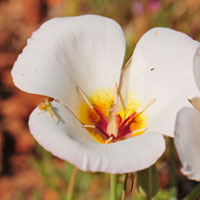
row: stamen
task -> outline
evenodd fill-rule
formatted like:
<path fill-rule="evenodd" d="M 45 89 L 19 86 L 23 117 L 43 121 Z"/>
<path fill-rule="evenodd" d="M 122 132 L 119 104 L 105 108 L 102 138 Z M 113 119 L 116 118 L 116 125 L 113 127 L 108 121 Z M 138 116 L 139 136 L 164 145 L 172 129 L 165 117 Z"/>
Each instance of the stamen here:
<path fill-rule="evenodd" d="M 156 98 L 154 98 L 150 100 L 145 104 L 139 108 L 136 112 L 137 115 L 140 115 L 141 114 L 148 108 L 156 101 Z"/>
<path fill-rule="evenodd" d="M 95 129 L 97 127 L 93 125 L 82 125 L 83 128 L 90 128 Z"/>
<path fill-rule="evenodd" d="M 148 128 L 142 128 L 140 129 L 139 129 L 135 131 L 131 132 L 132 136 L 135 135 L 133 136 L 139 135 L 136 133 L 140 132 L 144 132 L 148 130 Z"/>
<path fill-rule="evenodd" d="M 93 107 L 90 103 L 83 91 L 77 86 L 77 88 L 76 86 L 77 90 L 83 99 L 92 110 L 93 108 Z"/>
<path fill-rule="evenodd" d="M 121 132 L 125 127 L 126 126 L 128 125 L 130 119 L 134 116 L 135 116 L 135 113 L 133 113 L 125 119 L 122 123 L 119 128 L 119 132 Z"/>
<path fill-rule="evenodd" d="M 64 105 L 67 110 L 81 123 L 83 126 L 83 124 L 79 118 L 70 108 L 65 105 Z"/>
<path fill-rule="evenodd" d="M 113 137 L 111 137 L 105 141 L 105 144 L 107 144 L 113 140 Z"/>
<path fill-rule="evenodd" d="M 143 128 L 136 130 L 126 135 L 125 134 L 125 138 L 129 138 L 135 136 L 137 136 L 148 130 L 148 128 Z"/>

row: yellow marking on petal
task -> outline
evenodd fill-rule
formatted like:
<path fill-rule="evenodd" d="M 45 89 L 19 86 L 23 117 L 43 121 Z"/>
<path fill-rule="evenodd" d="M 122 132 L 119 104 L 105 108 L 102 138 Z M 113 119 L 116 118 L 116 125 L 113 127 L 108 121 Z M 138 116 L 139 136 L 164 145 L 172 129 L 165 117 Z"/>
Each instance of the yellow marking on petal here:
<path fill-rule="evenodd" d="M 112 106 L 113 102 L 113 92 L 111 89 L 107 89 L 103 90 L 104 89 L 99 89 L 92 93 L 88 100 L 89 101 L 91 102 L 93 109 L 91 109 L 89 108 L 87 103 L 84 101 L 79 105 L 78 110 L 78 117 L 81 121 L 84 124 L 88 124 L 95 125 L 99 120 L 100 119 L 99 116 L 94 109 L 96 109 L 102 113 L 102 114 L 108 118 L 109 116 L 109 110 Z M 92 128 L 87 128 L 87 131 L 92 135 L 95 140 L 103 144 L 105 144 L 105 141 L 108 139 L 103 137 L 102 136 L 97 130 L 90 129 Z"/>
<path fill-rule="evenodd" d="M 142 115 L 144 116 L 139 116 L 134 119 L 134 123 L 133 121 L 130 125 L 130 129 L 133 131 L 146 127 L 147 127 L 147 123 L 146 116 Z"/>
<path fill-rule="evenodd" d="M 100 118 L 96 111 L 93 109 L 92 109 L 88 111 L 88 115 L 90 119 L 93 123 L 98 123 L 100 120 Z M 99 108 L 99 107 L 98 106 L 98 108 Z"/>
<path fill-rule="evenodd" d="M 94 106 L 94 108 L 98 109 L 103 114 L 108 117 L 109 115 L 109 109 L 112 107 L 113 103 L 114 99 L 113 101 L 114 96 L 113 91 L 111 89 L 107 89 L 103 90 L 104 89 L 100 89 L 91 94 L 90 98 L 92 103 Z"/>
<path fill-rule="evenodd" d="M 124 116 L 123 120 L 131 114 L 135 112 L 143 105 L 142 103 L 137 96 L 138 95 L 131 96 L 130 94 L 129 96 L 128 103 L 126 108 L 126 112 L 124 114 L 126 115 L 123 115 L 123 110 L 120 109 L 120 115 L 123 116 Z"/>
<path fill-rule="evenodd" d="M 86 102 L 83 102 L 79 105 L 78 110 L 78 115 L 79 119 L 84 123 L 82 124 L 94 124 L 93 120 L 94 118 L 90 116 L 92 116 L 95 115 L 95 118 L 98 118 L 96 115 L 97 115 L 96 111 L 94 109 L 95 109 L 99 110 L 102 114 L 108 118 L 109 116 L 109 110 L 112 106 L 113 102 L 113 92 L 111 89 L 107 89 L 103 90 L 104 89 L 100 89 L 91 94 L 89 100 L 93 106 L 93 110 L 92 108 L 91 110 L 88 106 Z"/>

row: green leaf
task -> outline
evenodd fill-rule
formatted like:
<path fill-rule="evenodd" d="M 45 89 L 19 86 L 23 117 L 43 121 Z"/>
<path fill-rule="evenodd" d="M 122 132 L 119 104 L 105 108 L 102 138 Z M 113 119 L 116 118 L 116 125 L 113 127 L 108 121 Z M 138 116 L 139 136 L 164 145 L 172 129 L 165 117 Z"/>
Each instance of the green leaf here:
<path fill-rule="evenodd" d="M 159 187 L 159 182 L 158 173 L 155 165 L 154 165 L 149 168 L 142 171 L 137 172 L 137 186 L 140 193 L 143 193 L 143 195 L 147 196 L 148 200 L 149 199 L 156 195 L 158 192 L 160 188 Z"/>

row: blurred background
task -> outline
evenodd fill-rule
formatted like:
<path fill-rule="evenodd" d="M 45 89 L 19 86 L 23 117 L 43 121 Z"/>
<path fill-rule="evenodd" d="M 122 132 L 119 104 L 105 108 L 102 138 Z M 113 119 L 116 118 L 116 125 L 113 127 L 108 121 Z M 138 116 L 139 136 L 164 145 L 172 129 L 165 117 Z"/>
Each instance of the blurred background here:
<path fill-rule="evenodd" d="M 32 32 L 38 28 L 43 22 L 53 17 L 62 16 L 72 16 L 86 14 L 97 14 L 110 17 L 117 21 L 122 27 L 124 31 L 127 43 L 126 61 L 132 53 L 137 42 L 144 32 L 153 27 L 160 26 L 172 28 L 186 33 L 195 39 L 200 40 L 200 0 L 89 0 L 0 0 L 0 200 L 59 200 L 65 199 L 69 179 L 72 172 L 72 166 L 64 161 L 54 157 L 40 147 L 33 139 L 28 129 L 27 123 L 30 112 L 45 98 L 34 95 L 27 94 L 20 91 L 14 86 L 11 78 L 10 71 L 18 55 L 22 50 L 26 44 L 27 39 L 31 36 Z M 160 184 L 162 191 L 154 198 L 159 200 L 177 199 L 181 199 L 194 187 L 196 183 L 188 180 L 180 174 L 179 170 L 180 166 L 176 153 L 172 147 L 170 151 L 166 151 L 165 155 L 160 159 L 158 164 Z M 74 199 L 83 200 L 91 200 L 95 199 L 100 200 L 108 199 L 109 195 L 109 178 L 108 174 L 83 172 L 79 171 L 75 187 L 75 194 Z M 124 176 L 119 176 L 118 195 L 120 195 L 123 186 Z M 127 191 L 127 199 L 135 199 L 133 191 L 130 195 Z M 167 145 L 174 146 L 167 138 Z M 174 189 L 174 185 L 177 185 L 178 190 Z"/>

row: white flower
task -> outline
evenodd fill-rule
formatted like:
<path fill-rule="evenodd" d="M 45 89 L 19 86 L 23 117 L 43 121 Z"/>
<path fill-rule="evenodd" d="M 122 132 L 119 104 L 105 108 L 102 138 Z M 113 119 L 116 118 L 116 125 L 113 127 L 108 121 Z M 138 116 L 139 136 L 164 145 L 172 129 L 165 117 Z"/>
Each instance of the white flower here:
<path fill-rule="evenodd" d="M 194 108 L 188 107 L 184 107 L 178 112 L 176 121 L 175 132 L 175 136 L 174 138 L 176 147 L 182 166 L 181 172 L 185 175 L 190 179 L 193 180 L 200 181 L 200 157 L 199 159 L 200 151 L 200 97 L 195 97 L 189 100 L 192 104 Z M 195 53 L 194 62 L 194 75 L 197 87 L 200 89 L 200 46 Z"/>
<path fill-rule="evenodd" d="M 197 92 L 192 78 L 192 58 L 199 43 L 182 33 L 165 28 L 155 28 L 150 30 L 141 38 L 136 47 L 132 58 L 127 65 L 120 78 L 120 74 L 125 52 L 125 39 L 120 26 L 113 19 L 92 15 L 86 15 L 77 17 L 55 18 L 45 23 L 34 33 L 16 62 L 12 71 L 12 75 L 15 85 L 26 92 L 48 96 L 58 100 L 51 102 L 56 117 L 60 118 L 59 123 L 54 123 L 49 113 L 39 114 L 44 107 L 50 104 L 42 104 L 32 112 L 29 121 L 30 131 L 38 142 L 46 149 L 57 156 L 72 163 L 82 170 L 98 171 L 112 173 L 126 173 L 144 169 L 152 165 L 162 154 L 165 148 L 165 142 L 161 133 L 172 136 L 176 113 L 184 104 L 183 98 L 189 94 L 193 95 Z M 119 91 L 122 98 L 116 98 Z M 126 106 L 125 112 L 120 102 Z M 98 141 L 104 142 L 110 144 L 102 144 Z M 186 88 L 191 88 L 188 92 Z M 82 124 L 86 124 L 83 129 Z M 125 121 L 127 117 L 131 118 Z"/>

